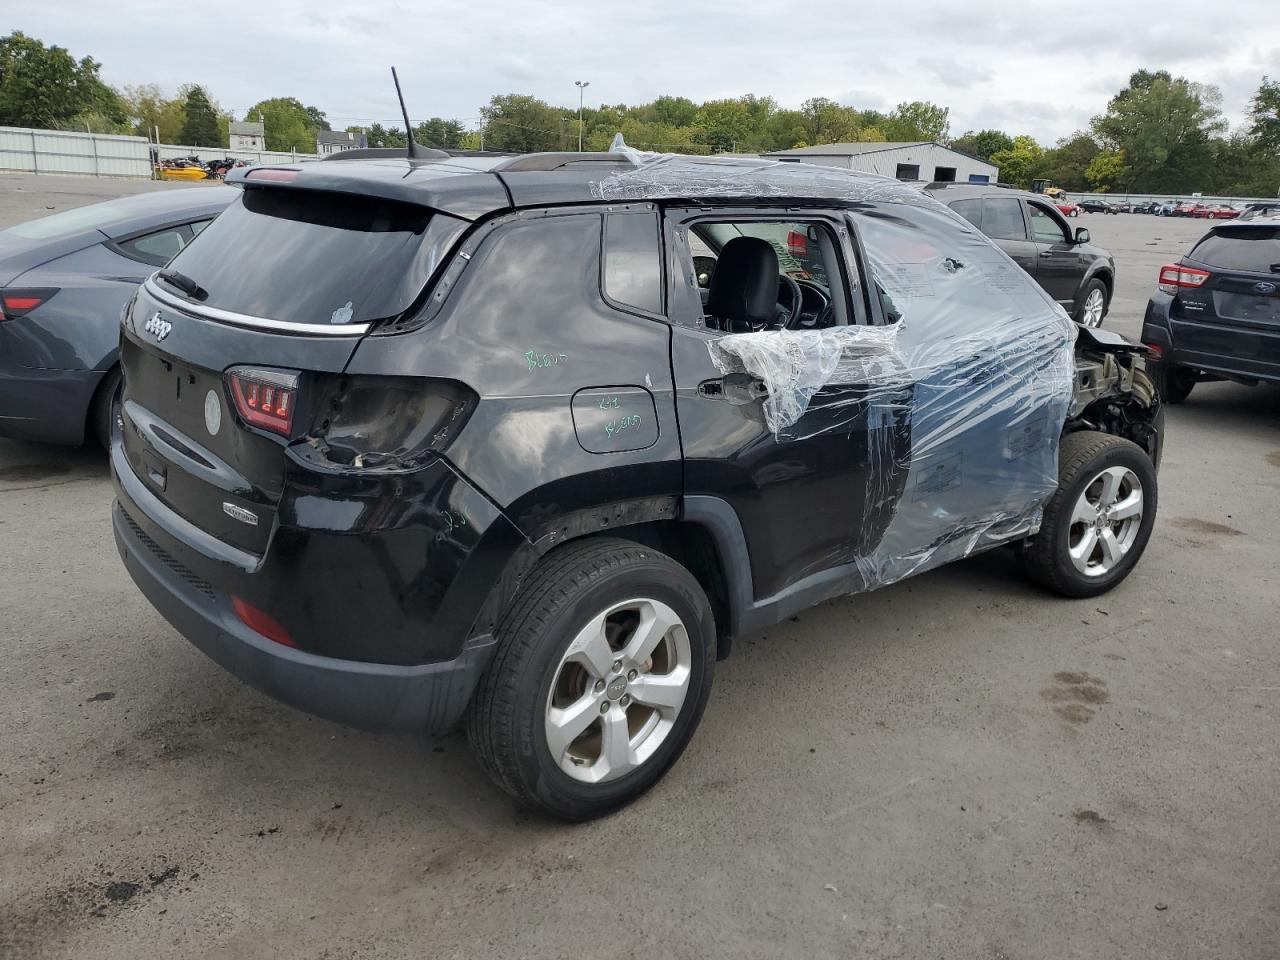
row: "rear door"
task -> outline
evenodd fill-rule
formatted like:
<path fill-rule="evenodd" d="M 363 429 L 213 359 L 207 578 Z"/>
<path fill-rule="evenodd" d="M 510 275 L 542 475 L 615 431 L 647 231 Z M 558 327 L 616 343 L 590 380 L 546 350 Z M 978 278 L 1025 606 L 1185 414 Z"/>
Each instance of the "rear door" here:
<path fill-rule="evenodd" d="M 1270 365 L 1280 364 L 1280 225 L 1252 222 L 1217 225 L 1197 244 L 1183 261 L 1187 266 L 1209 274 L 1198 287 L 1181 287 L 1171 319 L 1177 349 L 1203 354 L 1206 364 L 1215 356 L 1235 358 Z"/>
<path fill-rule="evenodd" d="M 463 223 L 408 204 L 277 187 L 252 188 L 141 287 L 125 321 L 121 343 L 123 444 L 112 454 L 117 471 L 128 470 L 180 518 L 238 548 L 260 555 L 265 548 L 283 486 L 286 445 L 309 432 L 325 382 L 343 370 L 359 341 L 374 322 L 403 313 L 415 303 L 441 250 L 457 238 Z M 240 402 L 233 391 L 233 376 L 241 376 Z M 259 415 L 269 405 L 273 416 Z"/>
<path fill-rule="evenodd" d="M 1037 247 L 1030 239 L 1021 201 L 1015 196 L 988 196 L 983 199 L 982 219 L 982 231 L 1031 276 L 1038 277 Z"/>
<path fill-rule="evenodd" d="M 858 560 L 876 547 L 901 493 L 898 455 L 908 448 L 907 403 L 871 405 L 868 386 L 854 375 L 853 365 L 843 366 L 826 381 L 816 375 L 811 357 L 775 330 L 734 335 L 743 351 L 758 351 L 748 372 L 722 366 L 731 361 L 717 345 L 725 335 L 705 322 L 700 291 L 708 254 L 718 255 L 726 237 L 745 235 L 767 240 L 778 255 L 781 273 L 799 282 L 806 303 L 790 329 L 803 332 L 870 323 L 872 313 L 847 223 L 836 212 L 684 209 L 667 211 L 666 242 L 671 265 L 672 362 L 685 466 L 685 495 L 717 497 L 732 506 L 747 539 L 755 600 L 767 599 L 817 573 Z M 779 406 L 804 396 L 799 420 L 771 430 L 769 403 Z M 777 371 L 770 384 L 759 372 L 766 365 Z"/>

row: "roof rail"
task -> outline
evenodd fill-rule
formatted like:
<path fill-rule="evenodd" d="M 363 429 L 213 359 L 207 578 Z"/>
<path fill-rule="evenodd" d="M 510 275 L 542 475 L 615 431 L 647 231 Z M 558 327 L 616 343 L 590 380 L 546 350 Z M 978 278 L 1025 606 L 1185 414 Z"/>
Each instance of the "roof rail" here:
<path fill-rule="evenodd" d="M 624 154 L 605 152 L 545 152 L 516 156 L 493 167 L 493 172 L 514 172 L 553 171 L 580 164 L 603 164 L 630 165 L 630 162 Z"/>

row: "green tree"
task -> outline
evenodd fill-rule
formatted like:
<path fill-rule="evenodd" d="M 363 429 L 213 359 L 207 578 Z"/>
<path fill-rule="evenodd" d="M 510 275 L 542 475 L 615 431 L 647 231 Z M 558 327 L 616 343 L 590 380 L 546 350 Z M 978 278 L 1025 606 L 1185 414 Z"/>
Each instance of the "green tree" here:
<path fill-rule="evenodd" d="M 100 64 L 88 56 L 76 61 L 66 49 L 57 46 L 47 47 L 39 40 L 16 31 L 0 39 L 0 125 L 50 128 L 80 116 L 97 116 L 110 123 L 119 124 L 126 120 L 119 95 L 99 78 Z"/>
<path fill-rule="evenodd" d="M 1120 188 L 1161 193 L 1182 193 L 1201 188 L 1211 174 L 1213 155 L 1212 138 L 1226 128 L 1219 107 L 1221 96 L 1216 88 L 1173 77 L 1166 71 L 1139 70 L 1131 76 L 1128 86 L 1111 99 L 1104 114 L 1093 119 L 1092 128 L 1107 149 L 1125 153 L 1128 172 Z"/>
<path fill-rule="evenodd" d="M 217 114 L 204 89 L 199 85 L 193 85 L 187 90 L 184 105 L 185 118 L 180 134 L 180 144 L 198 147 L 212 147 L 225 146 L 226 142 L 221 139 Z"/>
<path fill-rule="evenodd" d="M 1123 151 L 1100 151 L 1090 161 L 1084 174 L 1088 182 L 1099 192 L 1107 192 L 1124 179 L 1128 172 Z"/>
<path fill-rule="evenodd" d="M 308 106 L 304 109 L 308 117 L 309 126 L 314 130 L 332 130 L 325 113 L 313 106 Z"/>
<path fill-rule="evenodd" d="M 532 96 L 512 93 L 492 97 L 489 104 L 481 109 L 484 125 L 484 137 L 486 149 L 523 153 L 558 149 L 562 147 L 564 135 L 561 111 Z"/>
<path fill-rule="evenodd" d="M 420 145 L 440 149 L 459 149 L 466 130 L 462 123 L 458 121 L 439 118 L 432 118 L 418 124 L 414 131 L 415 139 Z"/>
<path fill-rule="evenodd" d="M 930 141 L 945 142 L 949 132 L 949 109 L 926 101 L 912 101 L 898 104 L 888 116 L 887 120 L 881 127 L 887 139 L 894 142 L 903 141 Z"/>
<path fill-rule="evenodd" d="M 1030 186 L 1030 180 L 1044 156 L 1044 150 L 1032 137 L 1023 135 L 1015 137 L 1011 148 L 998 151 L 991 155 L 989 162 L 999 167 L 999 178 L 1001 182 L 1012 183 L 1026 188 Z"/>
<path fill-rule="evenodd" d="M 1071 136 L 1060 140 L 1055 147 L 1045 150 L 1044 155 L 1033 171 L 1032 176 L 1051 179 L 1055 184 L 1069 191 L 1087 190 L 1092 186 L 1086 172 L 1093 161 L 1102 151 L 1101 147 L 1089 133 L 1080 131 Z"/>
<path fill-rule="evenodd" d="M 969 131 L 953 141 L 952 145 L 955 149 L 987 161 L 996 151 L 1009 150 L 1014 146 L 1013 138 L 1002 131 L 993 129 L 985 129 L 977 132 Z"/>
<path fill-rule="evenodd" d="M 661 96 L 653 101 L 652 106 L 655 115 L 654 121 L 674 127 L 689 127 L 694 126 L 697 108 L 693 101 L 685 97 L 673 96 Z"/>
<path fill-rule="evenodd" d="M 739 151 L 745 148 L 754 131 L 751 108 L 741 99 L 723 99 L 704 102 L 696 114 L 696 125 L 703 130 L 703 141 L 715 152 Z"/>
<path fill-rule="evenodd" d="M 267 149 L 274 151 L 294 151 L 312 153 L 316 150 L 316 130 L 328 128 L 316 126 L 317 118 L 324 123 L 324 115 L 314 108 L 305 106 L 294 97 L 277 97 L 261 101 L 247 111 L 245 120 L 260 120 L 264 123 Z"/>
<path fill-rule="evenodd" d="M 1264 76 L 1257 92 L 1251 100 L 1249 114 L 1251 121 L 1249 132 L 1261 147 L 1280 156 L 1280 81 L 1270 81 Z"/>

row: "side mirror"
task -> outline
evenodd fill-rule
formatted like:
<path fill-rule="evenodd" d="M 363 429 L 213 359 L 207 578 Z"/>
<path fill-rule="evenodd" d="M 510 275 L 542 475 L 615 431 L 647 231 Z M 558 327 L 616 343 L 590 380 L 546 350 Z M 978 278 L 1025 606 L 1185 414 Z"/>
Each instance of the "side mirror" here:
<path fill-rule="evenodd" d="M 1074 240 L 1076 244 L 1084 244 L 1090 242 L 1090 231 L 1086 228 L 1080 227 L 1075 230 Z"/>

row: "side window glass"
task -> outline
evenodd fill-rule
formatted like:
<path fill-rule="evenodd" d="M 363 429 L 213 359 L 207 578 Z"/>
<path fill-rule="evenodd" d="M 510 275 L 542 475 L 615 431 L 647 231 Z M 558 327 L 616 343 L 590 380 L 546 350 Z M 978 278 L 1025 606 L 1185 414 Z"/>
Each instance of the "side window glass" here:
<path fill-rule="evenodd" d="M 157 266 L 162 266 L 182 250 L 191 235 L 185 226 L 167 228 L 120 243 L 118 248 L 133 258 Z"/>
<path fill-rule="evenodd" d="M 1067 242 L 1068 237 L 1067 231 L 1055 217 L 1039 204 L 1030 202 L 1029 206 L 1034 240 L 1039 242 L 1056 243 Z"/>
<path fill-rule="evenodd" d="M 657 214 L 649 212 L 636 213 L 612 213 L 608 215 L 605 228 L 604 291 L 609 300 L 653 314 L 662 314 L 662 284 Z"/>
<path fill-rule="evenodd" d="M 192 233 L 193 237 L 200 234 L 199 233 L 213 221 L 210 220 L 200 220 L 192 223 L 188 225 Z"/>
<path fill-rule="evenodd" d="M 950 204 L 951 209 L 972 224 L 981 231 L 983 227 L 982 210 L 982 199 L 965 199 L 955 201 Z"/>
<path fill-rule="evenodd" d="M 698 286 L 703 315 L 700 322 L 711 329 L 740 333 L 822 329 L 854 323 L 850 292 L 861 294 L 856 265 L 845 265 L 840 239 L 833 228 L 822 221 L 755 220 L 699 221 L 684 230 L 691 259 L 683 271 Z"/>
<path fill-rule="evenodd" d="M 983 232 L 993 239 L 1026 240 L 1026 229 L 1019 200 L 1012 197 L 1002 198 L 986 198 L 983 202 Z"/>

